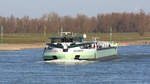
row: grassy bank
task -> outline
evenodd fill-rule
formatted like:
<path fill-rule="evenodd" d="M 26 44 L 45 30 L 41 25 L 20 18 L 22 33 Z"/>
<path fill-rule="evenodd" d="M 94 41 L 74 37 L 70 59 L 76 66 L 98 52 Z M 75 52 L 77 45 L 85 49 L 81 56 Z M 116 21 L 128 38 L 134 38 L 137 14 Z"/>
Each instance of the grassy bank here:
<path fill-rule="evenodd" d="M 34 34 L 28 33 L 18 33 L 16 34 L 5 34 L 4 37 L 4 43 L 16 43 L 14 44 L 21 43 L 28 44 L 37 43 L 41 43 L 50 41 L 48 39 L 48 37 L 57 36 L 59 35 L 57 33 L 49 34 L 45 35 L 47 36 L 43 36 L 43 34 L 39 34 L 35 33 Z M 150 40 L 150 32 L 145 33 L 143 36 L 141 36 L 137 33 L 113 33 L 113 41 L 118 41 L 116 42 L 125 41 L 130 41 L 145 40 Z M 91 40 L 95 38 L 95 36 L 98 40 L 102 40 L 107 41 L 109 40 L 109 34 L 107 33 L 88 33 L 87 36 L 87 40 Z"/>

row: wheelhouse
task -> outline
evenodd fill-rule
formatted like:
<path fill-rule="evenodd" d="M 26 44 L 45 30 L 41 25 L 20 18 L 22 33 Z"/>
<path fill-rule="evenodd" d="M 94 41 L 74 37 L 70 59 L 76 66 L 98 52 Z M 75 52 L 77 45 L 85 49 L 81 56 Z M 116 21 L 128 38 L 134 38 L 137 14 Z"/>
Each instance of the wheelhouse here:
<path fill-rule="evenodd" d="M 69 42 L 83 42 L 84 40 L 84 38 L 82 37 L 51 37 L 48 39 L 51 39 L 51 43 L 56 43 Z"/>

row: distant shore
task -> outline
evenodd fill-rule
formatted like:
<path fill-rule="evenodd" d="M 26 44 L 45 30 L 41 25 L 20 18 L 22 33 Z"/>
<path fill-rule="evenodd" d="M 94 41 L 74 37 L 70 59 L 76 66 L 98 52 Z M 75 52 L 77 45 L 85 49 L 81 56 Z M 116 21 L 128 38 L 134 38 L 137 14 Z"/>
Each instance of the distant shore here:
<path fill-rule="evenodd" d="M 17 50 L 27 49 L 36 48 L 44 48 L 45 47 L 45 43 L 36 43 L 32 44 L 3 44 L 3 46 L 0 45 L 0 51 L 4 51 Z M 118 42 L 119 46 L 123 46 L 134 45 L 140 45 L 149 44 L 150 46 L 150 40 L 142 40 L 138 41 L 128 41 Z"/>

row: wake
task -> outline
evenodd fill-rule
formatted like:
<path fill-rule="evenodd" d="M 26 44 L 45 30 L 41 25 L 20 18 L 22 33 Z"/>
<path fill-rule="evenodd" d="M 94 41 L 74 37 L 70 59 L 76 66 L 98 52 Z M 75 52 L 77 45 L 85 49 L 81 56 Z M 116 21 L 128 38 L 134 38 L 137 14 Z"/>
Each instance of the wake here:
<path fill-rule="evenodd" d="M 58 59 L 56 60 L 44 61 L 45 63 L 58 64 L 72 65 L 77 64 L 87 64 L 95 62 L 96 61 L 92 61 L 82 60 L 68 60 L 62 59 Z"/>

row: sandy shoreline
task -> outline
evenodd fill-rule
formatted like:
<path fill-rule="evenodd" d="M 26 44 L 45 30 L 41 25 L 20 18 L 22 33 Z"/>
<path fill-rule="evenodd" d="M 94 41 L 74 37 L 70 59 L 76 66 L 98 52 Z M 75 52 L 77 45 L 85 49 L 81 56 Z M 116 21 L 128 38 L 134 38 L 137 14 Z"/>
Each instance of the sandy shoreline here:
<path fill-rule="evenodd" d="M 24 49 L 37 48 L 44 48 L 45 46 L 45 44 L 43 43 L 37 43 L 35 44 L 4 44 L 2 47 L 0 44 L 0 51 L 14 50 L 20 50 Z"/>
<path fill-rule="evenodd" d="M 44 48 L 45 47 L 45 43 L 37 43 L 33 44 L 4 44 L 2 47 L 0 44 L 0 51 L 14 50 L 20 50 L 24 49 L 37 48 Z M 139 41 L 128 41 L 122 42 L 118 42 L 119 46 L 124 46 L 133 45 L 137 45 L 150 44 L 150 40 L 143 40 Z"/>

